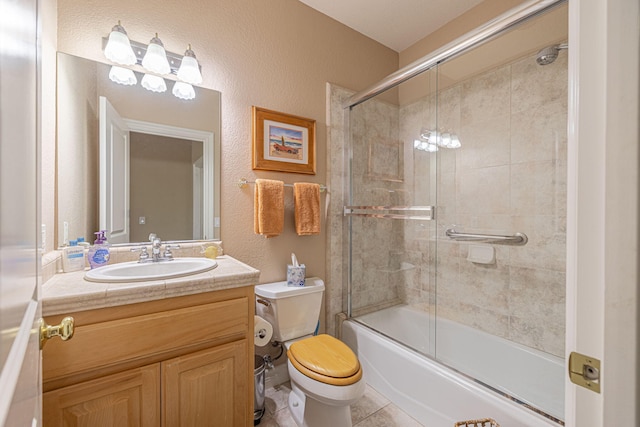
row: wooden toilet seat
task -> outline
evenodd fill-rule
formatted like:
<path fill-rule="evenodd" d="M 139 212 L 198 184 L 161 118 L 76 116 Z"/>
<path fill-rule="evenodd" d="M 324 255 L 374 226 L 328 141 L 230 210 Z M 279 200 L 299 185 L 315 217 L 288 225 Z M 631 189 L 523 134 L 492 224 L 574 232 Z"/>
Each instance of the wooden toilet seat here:
<path fill-rule="evenodd" d="M 362 378 L 362 369 L 356 356 L 346 344 L 328 334 L 321 334 L 292 343 L 287 353 L 289 360 L 297 370 L 308 377 L 320 382 L 332 385 L 342 386 L 354 384 Z"/>

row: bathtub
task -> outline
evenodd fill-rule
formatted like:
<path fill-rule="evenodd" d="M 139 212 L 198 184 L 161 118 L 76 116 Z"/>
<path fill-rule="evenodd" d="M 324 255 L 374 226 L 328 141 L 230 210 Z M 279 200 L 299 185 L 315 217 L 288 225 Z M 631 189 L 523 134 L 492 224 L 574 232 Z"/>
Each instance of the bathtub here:
<path fill-rule="evenodd" d="M 357 355 L 362 365 L 366 382 L 423 425 L 430 427 L 451 427 L 458 421 L 483 418 L 493 418 L 503 427 L 549 427 L 562 425 L 564 397 L 564 363 L 562 359 L 537 351 L 447 320 L 439 319 L 437 339 L 429 331 L 428 315 L 407 306 L 395 306 L 351 320 L 344 321 L 342 327 L 342 339 Z M 383 336 L 403 337 L 408 345 L 429 355 L 435 343 L 439 363 L 407 347 Z M 463 375 L 444 365 L 452 366 L 470 376 Z M 480 382 L 493 385 L 494 391 Z M 361 322 L 381 332 L 375 332 Z M 522 373 L 530 373 L 528 380 Z"/>

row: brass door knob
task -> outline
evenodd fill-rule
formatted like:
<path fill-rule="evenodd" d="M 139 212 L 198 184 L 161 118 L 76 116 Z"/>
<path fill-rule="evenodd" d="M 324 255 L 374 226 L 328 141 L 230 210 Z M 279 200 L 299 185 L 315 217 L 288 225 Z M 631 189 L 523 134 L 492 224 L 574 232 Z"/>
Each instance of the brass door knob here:
<path fill-rule="evenodd" d="M 47 341 L 49 339 L 53 337 L 58 336 L 64 341 L 68 340 L 72 338 L 74 333 L 74 321 L 73 317 L 66 316 L 68 317 L 63 318 L 60 324 L 56 325 L 49 325 L 41 318 L 40 331 L 40 349 L 42 349 Z"/>

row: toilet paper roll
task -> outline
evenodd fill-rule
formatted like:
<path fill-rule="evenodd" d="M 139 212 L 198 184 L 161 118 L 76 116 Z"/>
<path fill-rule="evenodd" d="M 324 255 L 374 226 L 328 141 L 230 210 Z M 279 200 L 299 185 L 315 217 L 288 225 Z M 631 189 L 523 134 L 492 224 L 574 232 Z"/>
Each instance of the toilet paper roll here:
<path fill-rule="evenodd" d="M 256 315 L 254 318 L 254 345 L 262 347 L 269 343 L 273 334 L 273 328 L 271 324 L 261 317 Z"/>

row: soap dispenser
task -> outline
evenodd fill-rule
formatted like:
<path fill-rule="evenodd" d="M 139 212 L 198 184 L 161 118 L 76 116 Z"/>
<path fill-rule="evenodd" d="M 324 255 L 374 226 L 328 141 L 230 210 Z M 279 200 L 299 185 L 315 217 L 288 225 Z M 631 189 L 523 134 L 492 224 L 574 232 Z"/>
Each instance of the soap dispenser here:
<path fill-rule="evenodd" d="M 94 241 L 94 245 L 89 248 L 87 255 L 90 266 L 93 269 L 107 264 L 109 260 L 110 256 L 109 244 L 106 238 L 106 230 L 102 230 L 93 234 L 97 235 L 96 236 L 96 240 Z"/>

